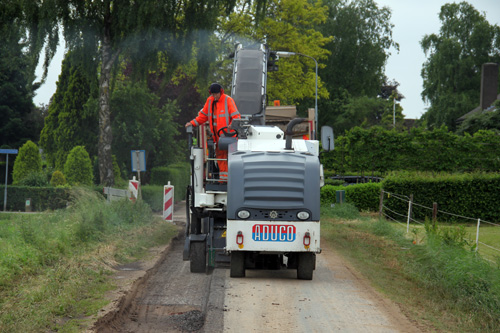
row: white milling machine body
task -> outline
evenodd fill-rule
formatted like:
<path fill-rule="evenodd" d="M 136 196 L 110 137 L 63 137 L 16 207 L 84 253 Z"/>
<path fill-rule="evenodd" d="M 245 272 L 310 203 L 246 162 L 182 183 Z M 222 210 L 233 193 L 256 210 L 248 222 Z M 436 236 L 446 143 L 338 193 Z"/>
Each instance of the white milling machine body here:
<path fill-rule="evenodd" d="M 190 261 L 191 272 L 206 272 L 207 265 L 213 267 L 217 263 L 230 263 L 230 277 L 244 277 L 246 269 L 278 269 L 282 268 L 297 269 L 297 278 L 308 280 L 312 279 L 316 254 L 321 252 L 320 243 L 320 189 L 323 177 L 322 167 L 319 160 L 319 142 L 315 140 L 292 139 L 293 127 L 304 119 L 295 119 L 290 122 L 285 134 L 278 126 L 265 126 L 265 118 L 267 71 L 277 70 L 275 53 L 269 51 L 265 44 L 245 48 L 238 44 L 234 56 L 233 80 L 231 93 L 243 118 L 233 121 L 230 127 L 237 136 L 224 136 L 219 139 L 219 149 L 228 149 L 228 179 L 226 184 L 218 178 L 213 142 L 207 140 L 203 126 L 198 131 L 198 145 L 193 145 L 190 136 L 192 175 L 186 202 L 188 219 L 184 259 Z M 323 147 L 333 147 L 333 133 L 330 127 L 322 127 Z"/>

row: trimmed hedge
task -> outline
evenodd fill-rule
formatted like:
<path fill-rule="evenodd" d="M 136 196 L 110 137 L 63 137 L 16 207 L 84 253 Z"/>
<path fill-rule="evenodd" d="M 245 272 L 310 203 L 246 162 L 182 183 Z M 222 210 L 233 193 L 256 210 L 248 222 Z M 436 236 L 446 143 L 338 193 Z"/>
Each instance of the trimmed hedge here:
<path fill-rule="evenodd" d="M 71 196 L 69 187 L 33 187 L 9 185 L 7 189 L 7 210 L 12 211 L 25 211 L 26 199 L 30 198 L 31 202 L 32 210 L 37 211 L 52 210 L 66 208 Z M 0 186 L 0 200 L 3 209 L 4 195 L 4 186 Z"/>
<path fill-rule="evenodd" d="M 190 182 L 190 167 L 189 163 L 177 163 L 164 167 L 156 167 L 151 170 L 151 176 L 150 185 L 167 185 L 168 181 L 175 186 L 174 200 L 177 202 L 184 200 L 186 195 L 186 189 Z M 160 190 L 160 194 L 163 192 Z"/>
<path fill-rule="evenodd" d="M 143 185 L 141 188 L 142 198 L 151 208 L 155 212 L 163 211 L 163 186 L 157 185 Z M 174 196 L 176 196 L 177 188 L 176 186 L 175 189 Z"/>
<path fill-rule="evenodd" d="M 364 183 L 366 184 L 361 184 L 346 186 L 336 186 L 326 185 L 321 188 L 321 205 L 327 205 L 332 203 L 336 203 L 336 191 L 344 189 L 346 202 L 352 203 L 354 205 L 361 211 L 378 211 L 381 183 Z"/>
<path fill-rule="evenodd" d="M 438 203 L 438 210 L 467 217 L 483 219 L 489 221 L 500 221 L 500 174 L 495 173 L 457 174 L 441 174 L 419 173 L 401 172 L 392 174 L 385 178 L 382 185 L 386 192 L 408 196 L 413 193 L 413 202 L 426 207 L 432 208 L 434 202 Z M 391 196 L 385 195 L 383 204 L 390 209 L 403 214 L 407 213 L 408 203 Z M 432 219 L 432 210 L 413 205 L 413 217 L 419 220 Z M 457 221 L 456 217 L 438 213 L 438 221 Z"/>
<path fill-rule="evenodd" d="M 462 136 L 449 132 L 446 127 L 436 128 L 430 131 L 419 128 L 413 128 L 410 133 L 384 129 L 380 127 L 372 127 L 368 129 L 354 127 L 340 136 L 336 137 L 334 151 L 322 154 L 321 159 L 325 169 L 332 170 L 339 174 L 345 174 L 349 172 L 364 175 L 379 172 L 383 173 L 400 170 L 455 173 L 462 172 L 495 172 L 500 170 L 500 136 L 493 130 L 481 130 L 471 135 L 466 134 Z"/>

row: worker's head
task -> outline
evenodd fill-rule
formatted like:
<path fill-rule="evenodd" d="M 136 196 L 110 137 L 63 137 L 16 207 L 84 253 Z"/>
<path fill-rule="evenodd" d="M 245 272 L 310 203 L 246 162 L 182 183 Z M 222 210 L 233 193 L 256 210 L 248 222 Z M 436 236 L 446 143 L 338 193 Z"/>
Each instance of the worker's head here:
<path fill-rule="evenodd" d="M 224 92 L 223 88 L 222 87 L 219 83 L 214 83 L 210 85 L 209 89 L 209 93 L 213 96 L 215 100 L 218 100 L 220 97 Z"/>

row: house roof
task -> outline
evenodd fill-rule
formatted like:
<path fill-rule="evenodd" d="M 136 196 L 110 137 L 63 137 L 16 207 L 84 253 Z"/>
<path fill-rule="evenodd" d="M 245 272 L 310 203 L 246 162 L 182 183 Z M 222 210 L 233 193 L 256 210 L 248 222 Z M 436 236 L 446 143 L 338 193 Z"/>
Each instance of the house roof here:
<path fill-rule="evenodd" d="M 477 106 L 477 107 L 460 117 L 456 120 L 457 123 L 461 123 L 462 122 L 467 118 L 472 115 L 480 111 L 482 111 L 480 106 Z M 500 100 L 500 94 L 498 94 L 496 100 Z M 489 111 L 489 109 L 484 109 L 487 111 Z"/>

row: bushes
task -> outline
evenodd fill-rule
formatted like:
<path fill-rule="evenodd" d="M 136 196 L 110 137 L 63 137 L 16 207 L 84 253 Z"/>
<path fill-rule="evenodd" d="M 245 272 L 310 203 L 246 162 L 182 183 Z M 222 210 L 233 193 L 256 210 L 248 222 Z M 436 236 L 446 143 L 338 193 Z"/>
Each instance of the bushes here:
<path fill-rule="evenodd" d="M 352 204 L 362 211 L 374 211 L 378 210 L 379 200 L 381 185 L 380 183 L 367 183 L 363 184 L 360 184 L 348 186 L 337 186 L 325 185 L 321 190 L 321 205 L 327 205 L 331 203 L 336 203 L 336 191 L 341 190 L 345 190 L 345 197 L 346 201 Z"/>
<path fill-rule="evenodd" d="M 163 211 L 163 186 L 157 185 L 143 185 L 141 188 L 142 197 L 143 201 L 149 205 L 153 211 Z M 174 191 L 177 192 L 177 186 Z"/>
<path fill-rule="evenodd" d="M 65 185 L 66 183 L 66 179 L 62 172 L 61 172 L 57 170 L 52 174 L 52 177 L 50 181 L 50 184 L 55 187 Z"/>
<path fill-rule="evenodd" d="M 39 171 L 35 172 L 31 172 L 20 181 L 17 183 L 22 186 L 43 187 L 48 185 L 49 183 L 48 182 L 46 173 L 42 171 Z"/>
<path fill-rule="evenodd" d="M 392 174 L 385 178 L 382 184 L 385 192 L 408 196 L 412 193 L 414 202 L 427 207 L 432 207 L 434 202 L 438 203 L 438 210 L 463 216 L 482 219 L 490 221 L 498 221 L 500 217 L 500 182 L 500 175 L 479 173 L 473 174 L 440 174 L 400 172 Z M 389 209 L 399 212 L 407 212 L 407 202 L 386 196 L 384 203 Z M 418 206 L 413 206 L 413 217 L 420 220 L 432 217 L 432 211 Z M 453 221 L 457 219 L 452 216 L 439 214 L 437 218 L 441 221 Z"/>
<path fill-rule="evenodd" d="M 166 167 L 156 167 L 151 170 L 151 179 L 150 183 L 153 185 L 167 185 L 169 180 L 175 188 L 174 198 L 176 202 L 180 201 L 185 199 L 186 189 L 190 182 L 190 168 L 188 163 L 175 163 L 177 164 L 172 164 Z"/>
<path fill-rule="evenodd" d="M 18 155 L 16 158 L 13 169 L 13 180 L 14 184 L 18 184 L 25 178 L 30 174 L 34 172 L 42 172 L 42 162 L 39 150 L 36 144 L 29 140 L 19 149 Z"/>
<path fill-rule="evenodd" d="M 69 184 L 74 185 L 91 185 L 93 178 L 92 164 L 89 156 L 87 152 L 83 146 L 75 146 L 70 152 L 67 158 L 66 162 L 64 166 L 64 173 Z"/>

